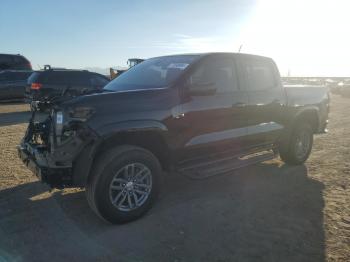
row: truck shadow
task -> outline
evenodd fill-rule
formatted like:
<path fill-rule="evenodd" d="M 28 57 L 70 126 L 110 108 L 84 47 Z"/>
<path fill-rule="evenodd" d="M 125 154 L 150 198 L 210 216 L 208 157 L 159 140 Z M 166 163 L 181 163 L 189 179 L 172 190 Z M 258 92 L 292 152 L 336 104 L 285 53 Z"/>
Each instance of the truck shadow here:
<path fill-rule="evenodd" d="M 177 174 L 167 175 L 159 200 L 147 215 L 132 223 L 114 226 L 107 224 L 95 216 L 88 206 L 83 191 L 56 191 L 52 194 L 47 193 L 47 187 L 36 182 L 22 185 L 12 189 L 0 191 L 0 226 L 3 230 L 0 235 L 0 245 L 3 249 L 3 253 L 30 259 L 31 252 L 40 253 L 40 260 L 53 259 L 51 250 L 55 250 L 54 255 L 69 255 L 72 251 L 78 260 L 102 258 L 113 261 L 117 257 L 124 261 L 167 261 L 171 260 L 186 261 L 325 261 L 325 239 L 323 225 L 323 212 L 324 202 L 322 196 L 323 184 L 309 177 L 305 166 L 292 167 L 273 162 L 240 169 L 233 174 L 199 181 L 194 181 Z M 14 245 L 18 239 L 23 245 Z"/>

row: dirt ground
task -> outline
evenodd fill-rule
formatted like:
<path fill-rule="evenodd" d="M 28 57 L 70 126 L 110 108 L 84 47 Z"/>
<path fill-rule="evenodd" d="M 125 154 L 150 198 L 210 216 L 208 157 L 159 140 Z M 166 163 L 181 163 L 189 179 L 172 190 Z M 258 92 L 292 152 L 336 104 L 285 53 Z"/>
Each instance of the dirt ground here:
<path fill-rule="evenodd" d="M 82 190 L 49 191 L 48 187 L 40 183 L 22 164 L 17 156 L 15 148 L 26 128 L 26 121 L 29 117 L 28 106 L 21 104 L 0 104 L 0 261 L 204 261 L 350 261 L 350 99 L 332 96 L 329 134 L 316 137 L 312 155 L 304 166 L 293 167 L 284 165 L 278 159 L 235 171 L 230 175 L 222 176 L 200 181 L 193 181 L 176 174 L 168 174 L 159 200 L 153 209 L 142 219 L 128 224 L 113 226 L 105 223 L 96 217 L 89 208 Z"/>

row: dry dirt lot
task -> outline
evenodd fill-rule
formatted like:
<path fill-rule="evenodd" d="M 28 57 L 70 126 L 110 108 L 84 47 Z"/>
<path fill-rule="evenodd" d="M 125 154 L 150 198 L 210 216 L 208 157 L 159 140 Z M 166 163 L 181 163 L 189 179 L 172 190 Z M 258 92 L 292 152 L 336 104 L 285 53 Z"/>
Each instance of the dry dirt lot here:
<path fill-rule="evenodd" d="M 296 167 L 283 165 L 279 160 L 275 160 L 239 170 L 231 174 L 200 181 L 193 181 L 176 174 L 168 174 L 159 200 L 153 209 L 142 219 L 125 225 L 111 226 L 98 219 L 89 209 L 82 190 L 55 190 L 51 192 L 46 186 L 37 181 L 21 163 L 17 157 L 15 147 L 25 131 L 27 119 L 29 115 L 27 106 L 18 104 L 0 105 L 0 261 L 204 261 L 350 261 L 350 100 L 333 95 L 329 129 L 329 134 L 316 137 L 312 155 L 305 165 Z"/>

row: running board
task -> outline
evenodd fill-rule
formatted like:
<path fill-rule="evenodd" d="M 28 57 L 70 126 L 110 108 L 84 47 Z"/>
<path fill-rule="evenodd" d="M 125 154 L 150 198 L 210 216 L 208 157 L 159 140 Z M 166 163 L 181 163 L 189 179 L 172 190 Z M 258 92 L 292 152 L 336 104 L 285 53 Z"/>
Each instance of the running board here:
<path fill-rule="evenodd" d="M 226 174 L 232 171 L 240 168 L 270 160 L 276 157 L 275 153 L 271 151 L 263 151 L 261 152 L 255 153 L 247 155 L 236 156 L 221 158 L 223 159 L 218 159 L 207 162 L 198 163 L 190 166 L 183 166 L 178 168 L 178 171 L 182 174 L 191 179 L 203 179 L 208 178 L 213 176 Z"/>

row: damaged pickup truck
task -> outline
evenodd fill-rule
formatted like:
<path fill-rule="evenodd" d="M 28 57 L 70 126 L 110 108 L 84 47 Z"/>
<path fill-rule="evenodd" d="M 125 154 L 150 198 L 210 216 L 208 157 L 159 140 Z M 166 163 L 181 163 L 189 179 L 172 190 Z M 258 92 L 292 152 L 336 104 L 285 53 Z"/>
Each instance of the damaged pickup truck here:
<path fill-rule="evenodd" d="M 322 87 L 282 87 L 278 70 L 272 59 L 253 55 L 225 53 L 199 54 L 166 56 L 149 59 L 132 68 L 108 84 L 97 93 L 65 100 L 47 101 L 50 113 L 45 121 L 37 121 L 34 112 L 25 135 L 18 148 L 19 158 L 44 182 L 55 188 L 74 187 L 86 188 L 87 199 L 92 209 L 102 218 L 112 223 L 121 223 L 133 220 L 144 214 L 154 203 L 161 184 L 162 170 L 177 171 L 171 173 L 184 175 L 194 179 L 201 179 L 220 174 L 228 173 L 240 167 L 268 160 L 279 154 L 283 161 L 291 165 L 302 165 L 308 158 L 312 148 L 314 133 L 325 133 L 329 111 L 329 91 Z"/>

